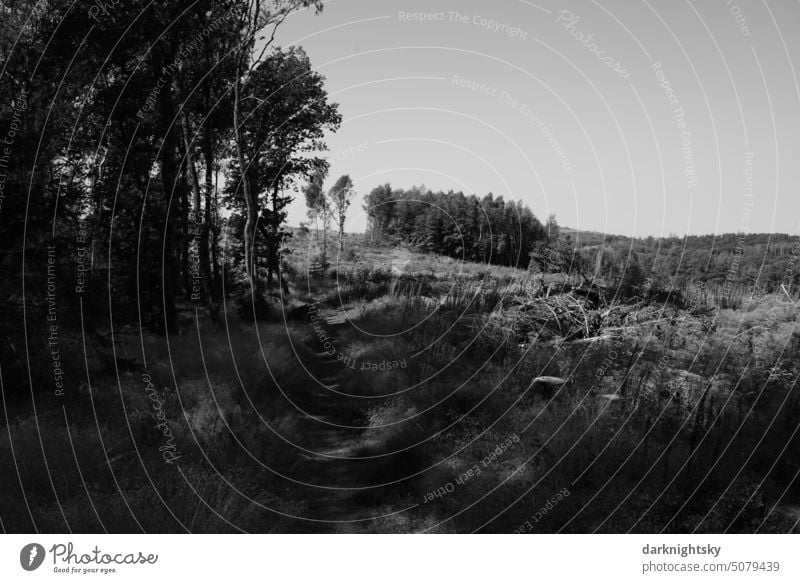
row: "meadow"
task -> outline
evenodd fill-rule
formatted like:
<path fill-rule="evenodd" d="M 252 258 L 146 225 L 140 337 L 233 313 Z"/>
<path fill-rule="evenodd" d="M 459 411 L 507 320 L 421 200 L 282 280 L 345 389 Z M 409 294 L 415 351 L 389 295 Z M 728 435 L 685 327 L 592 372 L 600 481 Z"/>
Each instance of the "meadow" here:
<path fill-rule="evenodd" d="M 749 298 L 738 310 L 719 306 L 708 294 L 663 301 L 634 296 L 622 300 L 609 289 L 587 287 L 572 277 L 460 261 L 399 246 L 376 245 L 360 235 L 347 236 L 344 253 L 330 252 L 330 265 L 321 265 L 315 233 L 297 230 L 286 258 L 289 295 L 277 285 L 265 292 L 266 310 L 255 314 L 229 298 L 218 322 L 183 305 L 181 334 L 158 336 L 130 327 L 101 331 L 108 343 L 77 340 L 62 347 L 68 383 L 66 400 L 40 398 L 13 408 L 0 441 L 0 469 L 9 483 L 0 502 L 0 516 L 7 531 L 86 532 L 764 532 L 797 532 L 800 515 L 797 378 L 800 370 L 797 304 L 785 295 L 765 294 Z"/>

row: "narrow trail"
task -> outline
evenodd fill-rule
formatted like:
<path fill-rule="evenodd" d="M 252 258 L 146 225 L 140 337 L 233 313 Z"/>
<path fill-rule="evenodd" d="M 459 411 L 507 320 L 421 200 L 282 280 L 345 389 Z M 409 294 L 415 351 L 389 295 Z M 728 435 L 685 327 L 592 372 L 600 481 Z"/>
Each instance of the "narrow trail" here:
<path fill-rule="evenodd" d="M 395 474 L 404 467 L 397 459 L 405 454 L 385 455 L 397 448 L 367 437 L 367 410 L 380 401 L 349 394 L 344 386 L 347 369 L 341 360 L 325 351 L 317 337 L 313 335 L 306 345 L 310 359 L 303 363 L 312 378 L 301 394 L 290 394 L 299 417 L 297 445 L 307 451 L 295 450 L 298 457 L 292 468 L 293 478 L 317 486 L 302 488 L 306 506 L 304 515 L 312 519 L 297 525 L 298 532 L 358 532 L 369 526 L 371 519 L 387 513 L 387 507 L 397 501 L 395 512 L 415 505 L 408 495 L 411 489 L 406 482 L 376 487 L 401 477 Z M 341 335 L 349 324 L 341 313 L 328 310 L 320 313 L 323 328 L 337 350 L 346 353 L 347 347 Z"/>

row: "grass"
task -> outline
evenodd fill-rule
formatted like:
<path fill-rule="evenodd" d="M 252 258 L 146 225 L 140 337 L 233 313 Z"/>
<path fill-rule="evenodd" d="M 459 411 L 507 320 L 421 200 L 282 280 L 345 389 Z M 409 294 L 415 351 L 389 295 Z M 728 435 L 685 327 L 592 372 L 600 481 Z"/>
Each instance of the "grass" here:
<path fill-rule="evenodd" d="M 547 288 L 564 277 L 531 278 L 524 271 L 458 262 L 405 249 L 372 248 L 357 238 L 348 239 L 347 261 L 334 262 L 327 277 L 308 277 L 306 259 L 319 252 L 311 237 L 296 238 L 291 256 L 297 275 L 284 305 L 272 300 L 268 321 L 255 323 L 228 308 L 224 327 L 203 321 L 183 334 L 167 338 L 130 332 L 114 337 L 118 371 L 102 366 L 101 352 L 91 354 L 88 379 L 73 373 L 64 404 L 38 395 L 36 414 L 20 400 L 0 439 L 0 472 L 12 478 L 0 499 L 0 516 L 7 531 L 219 532 L 332 530 L 366 532 L 512 532 L 529 520 L 533 532 L 689 532 L 784 532 L 793 528 L 790 509 L 800 494 L 791 480 L 800 462 L 795 431 L 800 406 L 796 386 L 800 365 L 796 306 L 775 295 L 741 307 L 705 313 L 662 306 L 633 305 L 615 320 L 601 308 L 587 307 L 597 338 L 565 340 L 568 330 L 540 319 L 541 311 L 559 307 L 557 295 L 543 300 Z M 344 448 L 375 459 L 349 477 L 377 480 L 395 476 L 399 483 L 331 501 L 323 491 L 302 482 L 336 478 L 334 466 L 308 460 L 301 448 Z M 332 444 L 296 406 L 315 402 L 320 379 L 333 374 L 354 429 Z M 346 324 L 333 331 L 335 349 L 357 365 L 319 364 L 324 348 L 307 316 L 293 310 L 315 300 L 326 315 L 346 315 Z M 332 528 L 292 518 L 344 507 L 386 517 Z M 152 394 L 157 395 L 182 463 L 166 464 L 159 450 L 166 438 L 156 425 Z M 544 374 L 569 380 L 553 394 L 540 392 L 531 380 Z M 65 358 L 81 372 L 82 346 L 66 345 Z M 570 492 L 542 517 L 541 506 L 565 488 Z M 407 366 L 364 371 L 363 364 L 401 362 Z M 426 502 L 427 494 L 445 486 L 445 494 Z M 147 393 L 145 373 L 156 391 Z"/>

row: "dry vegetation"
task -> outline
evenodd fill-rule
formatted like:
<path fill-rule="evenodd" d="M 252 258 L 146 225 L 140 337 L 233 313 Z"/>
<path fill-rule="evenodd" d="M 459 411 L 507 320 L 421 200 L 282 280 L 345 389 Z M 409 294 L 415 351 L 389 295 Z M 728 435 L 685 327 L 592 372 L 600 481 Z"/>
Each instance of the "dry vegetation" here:
<path fill-rule="evenodd" d="M 307 275 L 317 251 L 311 234 L 297 236 L 290 260 L 295 269 L 291 297 L 272 290 L 266 319 L 256 322 L 228 306 L 223 326 L 195 319 L 181 335 L 165 339 L 131 330 L 114 332 L 115 369 L 72 375 L 67 406 L 19 412 L 0 441 L 2 472 L 12 483 L 0 507 L 6 530 L 84 531 L 433 532 L 721 532 L 782 532 L 797 530 L 798 413 L 798 307 L 786 297 L 764 296 L 735 311 L 695 301 L 681 307 L 637 300 L 610 301 L 559 276 L 533 277 L 524 271 L 459 262 L 400 249 L 373 249 L 351 238 L 348 252 L 325 273 Z M 166 464 L 159 449 L 166 441 L 155 416 L 148 378 L 156 390 L 181 459 Z M 349 362 L 325 356 L 323 333 Z M 70 361 L 83 362 L 83 344 L 70 347 Z M 90 346 L 86 353 L 99 360 L 104 351 Z M 15 504 L 24 491 L 26 505 Z"/>

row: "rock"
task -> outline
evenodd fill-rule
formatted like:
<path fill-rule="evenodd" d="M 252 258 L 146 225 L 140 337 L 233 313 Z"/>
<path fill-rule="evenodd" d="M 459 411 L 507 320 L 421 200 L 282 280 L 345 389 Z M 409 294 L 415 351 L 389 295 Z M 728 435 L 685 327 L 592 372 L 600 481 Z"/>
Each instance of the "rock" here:
<path fill-rule="evenodd" d="M 568 380 L 560 377 L 548 376 L 540 376 L 533 379 L 533 384 L 547 386 L 556 388 L 564 385 Z"/>
<path fill-rule="evenodd" d="M 531 387 L 534 394 L 537 394 L 550 399 L 560 387 L 567 383 L 567 379 L 551 376 L 541 376 L 533 379 Z"/>

